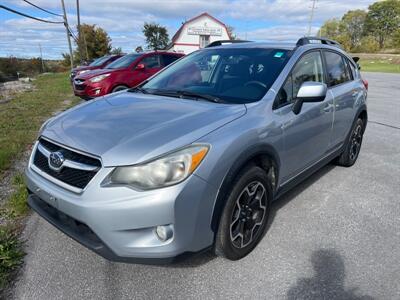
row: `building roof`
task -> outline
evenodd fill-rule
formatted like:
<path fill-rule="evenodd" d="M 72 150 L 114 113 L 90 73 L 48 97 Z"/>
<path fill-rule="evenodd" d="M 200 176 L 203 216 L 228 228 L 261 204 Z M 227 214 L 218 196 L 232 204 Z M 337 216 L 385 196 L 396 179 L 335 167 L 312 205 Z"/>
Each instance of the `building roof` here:
<path fill-rule="evenodd" d="M 205 12 L 201 14 L 188 20 L 189 21 L 184 22 L 172 38 L 171 44 L 174 44 L 179 37 L 185 25 L 198 19 L 205 16 L 210 18 L 224 27 L 230 39 L 231 37 L 226 25 L 214 17 L 209 14 Z"/>

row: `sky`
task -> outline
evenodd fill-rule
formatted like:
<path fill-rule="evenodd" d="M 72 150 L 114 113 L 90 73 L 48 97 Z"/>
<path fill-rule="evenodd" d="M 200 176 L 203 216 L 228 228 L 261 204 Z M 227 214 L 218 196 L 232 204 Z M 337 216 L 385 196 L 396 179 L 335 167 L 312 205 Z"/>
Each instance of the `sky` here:
<path fill-rule="evenodd" d="M 306 34 L 313 0 L 113 0 L 80 0 L 81 23 L 96 24 L 106 30 L 111 38 L 113 47 L 121 47 L 124 52 L 128 53 L 133 51 L 139 45 L 146 46 L 142 30 L 144 22 L 155 22 L 167 27 L 169 34 L 171 38 L 183 22 L 203 12 L 207 12 L 226 24 L 234 27 L 234 31 L 238 38 L 259 41 L 295 41 Z M 61 59 L 61 53 L 68 52 L 68 46 L 65 29 L 62 24 L 47 24 L 19 16 L 0 8 L 0 56 L 36 57 L 40 55 L 39 44 L 41 45 L 44 59 Z M 375 0 L 318 0 L 312 25 L 312 34 L 316 34 L 319 28 L 325 20 L 336 17 L 340 18 L 347 10 L 366 9 Z M 21 0 L 0 0 L 0 4 L 36 17 L 52 21 L 63 21 L 60 17 L 54 16 L 33 7 Z M 61 0 L 28 0 L 33 3 L 52 12 L 62 14 Z M 65 0 L 68 21 L 76 33 L 77 18 L 76 11 L 76 0 Z"/>

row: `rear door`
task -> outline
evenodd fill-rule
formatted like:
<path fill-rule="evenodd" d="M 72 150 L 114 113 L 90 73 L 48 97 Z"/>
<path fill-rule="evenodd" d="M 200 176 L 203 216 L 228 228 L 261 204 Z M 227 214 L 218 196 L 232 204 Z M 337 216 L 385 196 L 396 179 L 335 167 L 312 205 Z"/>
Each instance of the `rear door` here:
<path fill-rule="evenodd" d="M 355 103 L 358 97 L 362 96 L 362 87 L 355 82 L 354 75 L 349 67 L 349 63 L 350 63 L 346 57 L 337 52 L 329 50 L 323 50 L 327 74 L 327 82 L 329 90 L 333 95 L 334 99 L 334 108 L 335 106 L 333 129 L 331 143 L 333 147 L 338 147 L 343 143 L 351 127 L 354 117 L 354 111 Z"/>
<path fill-rule="evenodd" d="M 275 112 L 280 115 L 284 141 L 284 152 L 282 156 L 281 172 L 283 183 L 289 180 L 313 164 L 326 155 L 330 146 L 330 142 L 333 118 L 333 100 L 329 92 L 323 102 L 303 103 L 301 112 L 297 115 L 293 113 L 292 109 L 295 98 L 302 83 L 306 81 L 325 82 L 325 78 L 322 58 L 320 50 L 314 50 L 307 53 L 300 58 L 278 93 L 277 97 L 274 104 Z"/>

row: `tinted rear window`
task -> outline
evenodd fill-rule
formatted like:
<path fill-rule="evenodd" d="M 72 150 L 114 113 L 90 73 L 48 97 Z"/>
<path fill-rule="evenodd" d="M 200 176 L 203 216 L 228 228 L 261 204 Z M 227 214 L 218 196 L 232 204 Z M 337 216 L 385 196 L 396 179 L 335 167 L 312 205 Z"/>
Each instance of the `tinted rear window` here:
<path fill-rule="evenodd" d="M 164 66 L 167 66 L 181 57 L 173 55 L 168 55 L 164 54 L 163 56 L 163 60 Z"/>

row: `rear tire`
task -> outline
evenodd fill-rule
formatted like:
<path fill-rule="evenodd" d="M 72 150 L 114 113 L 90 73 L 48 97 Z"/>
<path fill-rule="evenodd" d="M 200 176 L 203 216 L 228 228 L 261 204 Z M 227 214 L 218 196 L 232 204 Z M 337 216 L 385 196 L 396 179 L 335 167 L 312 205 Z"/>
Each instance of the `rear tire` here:
<path fill-rule="evenodd" d="M 112 89 L 112 93 L 120 91 L 127 89 L 128 89 L 128 87 L 123 85 L 118 85 L 120 86 L 117 86 Z"/>
<path fill-rule="evenodd" d="M 268 220 L 270 205 L 272 198 L 272 189 L 269 180 L 265 171 L 259 167 L 252 165 L 243 169 L 236 177 L 232 185 L 231 191 L 226 195 L 227 199 L 221 218 L 215 242 L 215 254 L 231 260 L 237 260 L 242 258 L 251 252 L 263 237 Z"/>
<path fill-rule="evenodd" d="M 336 163 L 341 166 L 348 167 L 353 166 L 356 161 L 358 157 L 361 148 L 364 130 L 364 123 L 362 119 L 358 118 L 352 129 L 350 134 L 347 140 L 343 153 L 337 158 Z"/>

